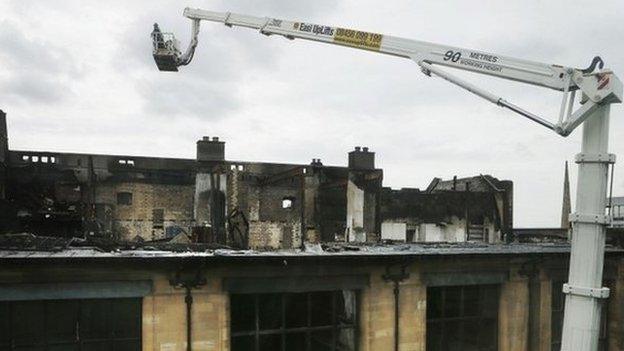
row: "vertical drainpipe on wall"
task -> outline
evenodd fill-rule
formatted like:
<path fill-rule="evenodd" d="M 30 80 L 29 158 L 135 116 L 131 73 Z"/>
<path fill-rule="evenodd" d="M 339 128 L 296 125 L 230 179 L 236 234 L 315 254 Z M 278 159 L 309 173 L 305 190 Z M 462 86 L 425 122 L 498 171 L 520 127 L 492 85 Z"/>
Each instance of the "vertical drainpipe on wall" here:
<path fill-rule="evenodd" d="M 470 216 L 469 206 L 470 194 L 470 182 L 467 181 L 465 185 L 465 241 L 469 241 L 470 220 L 469 216 Z"/>
<path fill-rule="evenodd" d="M 187 351 L 192 351 L 192 311 L 193 297 L 191 291 L 191 286 L 185 286 L 186 291 L 185 298 L 186 308 L 187 330 Z"/>
<path fill-rule="evenodd" d="M 391 267 L 389 266 L 386 267 L 386 273 L 382 277 L 386 283 L 390 281 L 394 283 L 393 294 L 394 292 L 394 351 L 399 351 L 399 335 L 400 337 L 399 328 L 399 313 L 400 291 L 400 282 L 404 281 L 405 279 L 409 278 L 409 274 L 406 272 L 407 264 L 402 264 L 400 268 L 399 272 L 391 272 Z"/>
<path fill-rule="evenodd" d="M 180 288 L 185 288 L 186 319 L 187 339 L 187 344 L 186 351 L 192 351 L 192 306 L 193 302 L 192 289 L 200 288 L 202 286 L 206 284 L 206 279 L 203 278 L 201 269 L 198 269 L 194 275 L 182 277 L 182 274 L 187 274 L 180 269 L 176 273 L 175 278 L 170 280 L 170 285 Z"/>

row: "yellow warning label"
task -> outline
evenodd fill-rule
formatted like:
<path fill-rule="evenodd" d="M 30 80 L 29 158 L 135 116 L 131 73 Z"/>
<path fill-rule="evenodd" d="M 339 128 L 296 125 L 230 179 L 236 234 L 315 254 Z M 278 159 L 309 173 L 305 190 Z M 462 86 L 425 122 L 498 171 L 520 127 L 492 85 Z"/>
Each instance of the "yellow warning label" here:
<path fill-rule="evenodd" d="M 374 33 L 353 30 L 341 28 L 337 28 L 334 38 L 334 42 L 350 46 L 359 48 L 363 48 L 373 50 L 379 50 L 382 42 L 383 35 Z"/>

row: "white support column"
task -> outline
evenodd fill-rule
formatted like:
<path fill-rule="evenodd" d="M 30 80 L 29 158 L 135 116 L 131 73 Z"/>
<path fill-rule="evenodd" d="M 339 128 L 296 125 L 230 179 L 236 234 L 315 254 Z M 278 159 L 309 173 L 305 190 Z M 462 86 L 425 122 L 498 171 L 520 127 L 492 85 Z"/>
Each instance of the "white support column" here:
<path fill-rule="evenodd" d="M 605 215 L 608 177 L 608 164 L 613 162 L 614 158 L 608 154 L 609 114 L 610 104 L 605 104 L 596 110 L 584 123 L 583 130 L 582 153 L 577 156 L 579 167 L 577 188 L 576 211 L 570 218 L 573 226 L 571 241 L 571 251 L 569 281 L 564 290 L 566 294 L 562 347 L 562 351 L 597 351 L 602 300 L 608 295 L 608 290 L 602 289 L 602 284 L 606 229 L 608 219 Z"/>

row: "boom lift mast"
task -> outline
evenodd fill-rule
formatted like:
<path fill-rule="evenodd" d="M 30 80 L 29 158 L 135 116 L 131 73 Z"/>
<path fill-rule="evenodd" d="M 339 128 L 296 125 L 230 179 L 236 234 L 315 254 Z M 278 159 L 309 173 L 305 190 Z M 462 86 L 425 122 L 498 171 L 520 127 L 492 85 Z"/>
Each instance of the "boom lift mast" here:
<path fill-rule="evenodd" d="M 156 24 L 152 33 L 154 60 L 161 71 L 178 71 L 177 67 L 191 63 L 198 39 L 200 20 L 224 23 L 228 27 L 239 26 L 257 30 L 264 35 L 279 35 L 291 39 L 303 39 L 355 48 L 410 59 L 419 65 L 423 73 L 440 77 L 478 96 L 527 118 L 565 137 L 583 123 L 582 151 L 575 157 L 579 167 L 576 212 L 569 215 L 572 224 L 570 268 L 568 283 L 562 288 L 566 296 L 562 351 L 592 351 L 597 350 L 602 299 L 608 298 L 610 289 L 602 287 L 606 227 L 612 219 L 605 214 L 607 194 L 608 167 L 615 163 L 615 155 L 608 153 L 609 115 L 611 104 L 623 102 L 622 82 L 611 70 L 603 69 L 604 63 L 599 57 L 595 57 L 588 68 L 582 69 L 535 62 L 474 50 L 337 27 L 269 18 L 185 8 L 183 15 L 192 20 L 192 40 L 185 53 L 181 53 L 172 34 L 161 32 Z M 444 66 L 557 90 L 563 93 L 558 121 L 553 123 L 438 67 Z M 577 91 L 581 92 L 580 107 L 573 111 Z"/>

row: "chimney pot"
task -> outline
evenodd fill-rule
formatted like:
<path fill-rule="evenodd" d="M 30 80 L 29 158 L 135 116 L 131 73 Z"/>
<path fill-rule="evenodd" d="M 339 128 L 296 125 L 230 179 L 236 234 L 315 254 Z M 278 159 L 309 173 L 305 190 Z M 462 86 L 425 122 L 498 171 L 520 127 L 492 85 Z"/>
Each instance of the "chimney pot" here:
<path fill-rule="evenodd" d="M 363 152 L 368 152 L 369 150 L 369 148 L 367 147 L 363 147 L 362 151 L 363 149 Z"/>
<path fill-rule="evenodd" d="M 210 140 L 209 136 L 203 136 L 202 140 L 205 141 L 209 141 Z"/>
<path fill-rule="evenodd" d="M 219 137 L 213 137 L 212 141 L 217 142 L 219 141 Z"/>
<path fill-rule="evenodd" d="M 355 149 L 355 151 L 359 151 L 357 152 L 361 151 L 361 147 L 360 146 L 356 146 Z"/>

